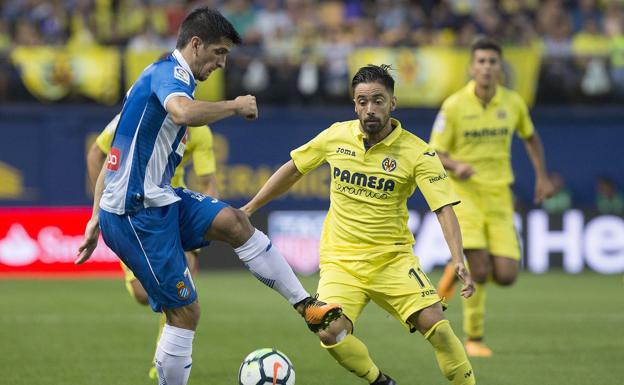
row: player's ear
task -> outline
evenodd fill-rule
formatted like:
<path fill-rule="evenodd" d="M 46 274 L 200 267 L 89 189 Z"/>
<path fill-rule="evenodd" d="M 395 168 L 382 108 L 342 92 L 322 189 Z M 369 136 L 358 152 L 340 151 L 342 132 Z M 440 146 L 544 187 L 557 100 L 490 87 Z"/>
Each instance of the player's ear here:
<path fill-rule="evenodd" d="M 393 95 L 392 97 L 391 104 L 391 111 L 394 111 L 396 108 L 397 104 L 397 100 L 396 96 Z"/>
<path fill-rule="evenodd" d="M 197 55 L 198 50 L 201 44 L 202 44 L 202 40 L 198 37 L 197 36 L 193 36 L 190 41 L 191 47 L 192 48 L 194 53 Z"/>

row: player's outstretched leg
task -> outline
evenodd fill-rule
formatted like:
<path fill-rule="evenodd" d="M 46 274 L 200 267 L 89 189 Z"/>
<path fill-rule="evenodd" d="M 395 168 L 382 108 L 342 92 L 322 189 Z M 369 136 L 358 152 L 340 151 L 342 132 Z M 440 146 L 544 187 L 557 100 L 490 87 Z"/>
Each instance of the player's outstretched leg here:
<path fill-rule="evenodd" d="M 321 341 L 321 346 L 326 349 L 331 356 L 342 366 L 359 377 L 368 381 L 368 383 L 378 385 L 396 385 L 396 382 L 386 375 L 382 373 L 373 361 L 370 356 L 367 348 L 362 341 L 352 335 L 352 323 L 344 316 L 342 316 L 329 325 L 326 329 L 319 332 L 318 335 Z"/>
<path fill-rule="evenodd" d="M 231 245 L 241 260 L 257 279 L 278 292 L 304 317 L 310 329 L 315 330 L 324 328 L 333 320 L 341 315 L 340 306 L 335 304 L 327 304 L 311 297 L 301 284 L 284 258 L 274 246 L 266 235 L 252 226 L 246 214 L 237 209 L 226 207 L 218 213 L 206 234 L 206 239 L 225 241 Z"/>
<path fill-rule="evenodd" d="M 434 350 L 435 356 L 441 371 L 448 380 L 454 385 L 472 385 L 476 383 L 474 372 L 463 348 L 462 344 L 453 331 L 448 321 L 443 317 L 441 304 L 437 303 L 414 314 L 409 318 L 409 322 L 417 328 L 430 343 Z"/>

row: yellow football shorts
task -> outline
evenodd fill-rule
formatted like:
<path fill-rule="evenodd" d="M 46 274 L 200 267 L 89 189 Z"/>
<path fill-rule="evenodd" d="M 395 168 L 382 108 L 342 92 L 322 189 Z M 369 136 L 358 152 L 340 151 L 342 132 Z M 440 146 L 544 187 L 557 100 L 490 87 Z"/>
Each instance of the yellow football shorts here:
<path fill-rule="evenodd" d="M 331 260 L 322 262 L 320 268 L 320 278 L 318 286 L 319 299 L 329 303 L 337 303 L 342 305 L 343 313 L 355 324 L 364 308 L 371 300 L 396 318 L 411 331 L 415 332 L 415 326 L 408 323 L 408 318 L 413 314 L 440 301 L 435 288 L 421 269 L 418 258 L 410 253 L 400 252 L 394 252 L 373 258 L 354 261 L 329 258 Z"/>
<path fill-rule="evenodd" d="M 498 186 L 486 186 L 467 181 L 458 181 L 453 179 L 453 188 L 460 198 L 462 202 L 454 207 L 461 229 L 464 249 L 487 249 L 492 255 L 520 260 L 520 248 L 517 233 L 514 224 L 513 197 L 510 187 L 506 185 Z"/>

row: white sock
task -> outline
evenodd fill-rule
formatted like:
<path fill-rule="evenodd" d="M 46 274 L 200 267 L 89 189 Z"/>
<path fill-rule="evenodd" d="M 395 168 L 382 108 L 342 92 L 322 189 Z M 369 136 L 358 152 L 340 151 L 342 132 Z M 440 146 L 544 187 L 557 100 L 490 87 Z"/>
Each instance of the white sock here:
<path fill-rule="evenodd" d="M 192 362 L 192 344 L 195 332 L 191 330 L 176 327 L 166 324 L 164 328 L 156 350 L 155 362 L 158 374 L 159 381 L 159 385 L 186 385 L 190 374 Z"/>
<path fill-rule="evenodd" d="M 284 258 L 272 244 L 268 237 L 256 228 L 254 233 L 246 243 L 235 249 L 235 251 L 255 277 L 266 285 L 277 291 L 293 305 L 310 296 L 308 292 L 305 290 Z"/>

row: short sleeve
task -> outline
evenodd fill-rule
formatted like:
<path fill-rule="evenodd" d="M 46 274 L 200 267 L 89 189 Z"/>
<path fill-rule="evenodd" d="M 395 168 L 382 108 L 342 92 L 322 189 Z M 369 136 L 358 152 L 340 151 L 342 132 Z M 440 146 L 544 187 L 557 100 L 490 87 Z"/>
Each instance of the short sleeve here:
<path fill-rule="evenodd" d="M 328 129 L 319 134 L 309 142 L 290 152 L 290 154 L 298 171 L 305 174 L 325 163 L 326 157 L 325 145 Z"/>
<path fill-rule="evenodd" d="M 433 148 L 428 148 L 421 154 L 417 161 L 415 168 L 415 176 L 416 182 L 431 210 L 434 211 L 446 205 L 452 204 L 456 204 L 460 201 L 454 191 L 449 181 L 448 175 Z"/>
<path fill-rule="evenodd" d="M 194 80 L 191 74 L 182 67 L 172 62 L 164 62 L 158 64 L 152 77 L 152 90 L 158 98 L 162 106 L 166 109 L 166 103 L 171 97 L 178 96 L 188 97 L 189 99 L 193 99 L 193 93 L 195 86 Z"/>
<path fill-rule="evenodd" d="M 107 125 L 104 129 L 99 135 L 96 139 L 96 144 L 101 151 L 106 154 L 110 151 L 112 144 L 113 139 L 120 119 L 120 114 L 117 114 Z"/>
<path fill-rule="evenodd" d="M 433 125 L 430 140 L 430 145 L 435 150 L 447 153 L 452 148 L 453 128 L 449 114 L 449 109 L 445 102 L 437 115 Z"/>
<path fill-rule="evenodd" d="M 208 126 L 194 127 L 194 130 L 190 140 L 194 141 L 197 140 L 193 148 L 192 157 L 193 167 L 194 171 L 197 176 L 202 176 L 215 173 L 216 169 L 216 164 L 213 147 L 213 138 L 211 130 Z"/>
<path fill-rule="evenodd" d="M 533 136 L 535 129 L 526 104 L 519 96 L 518 98 L 519 118 L 518 123 L 516 129 L 518 133 L 518 136 L 524 139 L 527 139 Z"/>

